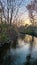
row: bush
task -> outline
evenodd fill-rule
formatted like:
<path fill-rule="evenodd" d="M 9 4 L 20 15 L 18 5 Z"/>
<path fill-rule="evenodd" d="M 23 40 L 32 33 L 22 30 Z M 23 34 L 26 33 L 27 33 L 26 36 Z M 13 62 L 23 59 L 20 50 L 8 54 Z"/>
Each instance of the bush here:
<path fill-rule="evenodd" d="M 2 23 L 1 25 L 0 23 L 0 28 L 2 28 L 0 35 L 0 41 L 4 43 L 9 41 L 9 37 L 7 33 L 7 25 Z"/>

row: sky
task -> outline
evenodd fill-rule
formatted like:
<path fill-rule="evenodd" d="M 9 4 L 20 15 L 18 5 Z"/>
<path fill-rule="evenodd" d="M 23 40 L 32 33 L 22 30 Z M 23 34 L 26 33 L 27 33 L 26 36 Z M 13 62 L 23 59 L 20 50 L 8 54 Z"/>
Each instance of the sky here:
<path fill-rule="evenodd" d="M 31 0 L 22 0 L 24 1 L 20 4 L 22 5 L 20 6 L 18 15 L 21 20 L 22 18 L 24 22 L 28 24 L 30 23 L 28 15 L 28 11 L 26 7 L 27 5 L 28 4 L 29 4 Z"/>
<path fill-rule="evenodd" d="M 24 21 L 26 22 L 30 21 L 28 20 L 29 16 L 28 18 L 28 11 L 26 7 L 28 3 L 29 4 L 31 0 L 22 0 L 22 3 L 21 4 L 19 8 L 18 15 L 17 14 L 18 19 L 26 20 Z M 18 9 L 18 6 L 21 1 L 21 0 L 15 0 L 16 1 L 16 5 Z M 5 7 L 7 3 L 7 0 L 0 0 L 5 2 Z M 16 11 L 14 14 L 15 16 Z M 27 20 L 29 21 L 26 21 Z"/>

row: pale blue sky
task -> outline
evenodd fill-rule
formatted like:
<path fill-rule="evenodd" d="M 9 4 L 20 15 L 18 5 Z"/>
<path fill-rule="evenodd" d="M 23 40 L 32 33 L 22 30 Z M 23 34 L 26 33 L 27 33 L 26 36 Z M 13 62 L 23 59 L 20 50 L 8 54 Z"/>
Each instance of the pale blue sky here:
<path fill-rule="evenodd" d="M 19 15 L 23 14 L 22 15 L 24 19 L 25 18 L 28 17 L 28 13 L 26 8 L 27 4 L 29 4 L 31 0 L 22 0 L 22 1 L 22 2 L 19 9 L 18 14 Z M 16 1 L 16 4 L 18 9 L 18 5 L 21 1 L 21 0 L 14 0 Z M 7 4 L 7 0 L 0 0 L 3 1 L 5 2 L 5 6 Z"/>
<path fill-rule="evenodd" d="M 16 5 L 17 5 L 22 1 L 21 6 L 20 4 L 20 8 L 23 8 L 24 11 L 24 8 L 23 7 L 27 6 L 28 2 L 29 4 L 31 0 L 15 0 L 16 1 Z M 7 2 L 7 1 L 8 0 L 0 0 L 5 2 L 5 6 Z"/>

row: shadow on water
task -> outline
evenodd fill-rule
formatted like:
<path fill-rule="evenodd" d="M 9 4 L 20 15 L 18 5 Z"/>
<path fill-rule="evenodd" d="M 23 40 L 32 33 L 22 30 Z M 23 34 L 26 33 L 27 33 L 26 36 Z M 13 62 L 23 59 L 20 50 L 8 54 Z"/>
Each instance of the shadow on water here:
<path fill-rule="evenodd" d="M 16 48 L 17 42 L 16 42 L 17 40 L 14 41 L 12 46 L 12 49 L 10 48 L 10 43 L 9 44 L 4 44 L 3 47 L 0 47 L 0 52 L 1 54 L 0 54 L 0 65 L 37 65 L 37 58 L 35 59 L 31 55 L 32 55 L 32 51 L 33 49 L 32 48 L 33 48 L 33 44 L 31 44 L 31 43 L 33 43 L 32 41 L 30 44 L 28 43 L 27 44 L 23 42 L 24 43 L 24 47 Z M 28 53 L 28 48 L 27 47 L 29 46 L 29 51 L 30 51 L 30 54 Z M 26 61 L 25 61 L 26 58 Z M 20 42 L 22 44 L 22 43 Z M 3 51 L 1 52 L 1 51 Z M 20 40 L 20 39 L 19 39 Z M 26 44 L 26 45 L 25 44 Z M 26 46 L 27 45 L 27 46 Z M 27 49 L 27 50 L 26 50 Z"/>
<path fill-rule="evenodd" d="M 11 65 L 11 62 L 13 63 L 13 62 L 15 63 L 14 60 L 15 58 L 14 57 L 17 57 L 17 55 L 16 56 L 13 56 L 13 57 L 11 55 L 7 55 L 10 54 L 10 49 L 12 47 L 13 49 L 16 49 L 16 45 L 17 45 L 17 39 L 15 41 L 14 40 L 12 46 L 11 46 L 11 42 L 8 43 L 5 43 L 0 46 L 0 65 Z M 5 60 L 4 57 L 5 57 Z M 11 59 L 13 59 L 11 60 Z M 10 46 L 11 46 L 11 47 Z M 8 52 L 8 53 L 7 53 Z M 11 58 L 12 57 L 12 58 Z M 13 60 L 13 61 L 12 61 Z"/>
<path fill-rule="evenodd" d="M 17 35 L 16 37 L 15 35 L 16 39 L 14 37 L 13 44 L 11 41 L 7 43 L 5 41 L 5 43 L 0 45 L 0 65 L 11 65 L 12 62 L 13 64 L 14 65 L 15 62 L 13 61 L 17 58 L 17 54 L 16 56 L 11 56 L 10 54 L 10 50 L 11 48 L 16 49 L 17 41 Z M 8 54 L 9 54 L 9 55 L 8 56 Z"/>
<path fill-rule="evenodd" d="M 3 63 L 5 65 L 17 65 L 16 60 L 18 58 L 20 58 L 19 55 L 16 54 L 12 56 L 13 55 L 10 55 L 6 56 L 6 58 Z"/>
<path fill-rule="evenodd" d="M 7 51 L 10 47 L 10 43 L 4 43 L 4 45 L 1 45 L 0 50 L 0 65 L 4 65 L 3 64 L 4 59 L 2 58 L 6 55 Z"/>
<path fill-rule="evenodd" d="M 26 63 L 25 61 L 24 65 L 37 65 L 37 57 L 36 59 L 33 57 L 32 56 L 33 47 L 34 43 L 34 37 L 32 35 L 32 40 L 30 44 L 29 51 L 30 49 L 30 53 L 28 54 L 26 58 Z M 36 53 L 35 52 L 35 54 L 36 54 Z"/>
<path fill-rule="evenodd" d="M 37 65 L 37 57 L 36 59 L 32 58 L 31 59 L 31 55 L 28 55 L 26 58 L 26 63 L 25 61 L 24 65 Z"/>

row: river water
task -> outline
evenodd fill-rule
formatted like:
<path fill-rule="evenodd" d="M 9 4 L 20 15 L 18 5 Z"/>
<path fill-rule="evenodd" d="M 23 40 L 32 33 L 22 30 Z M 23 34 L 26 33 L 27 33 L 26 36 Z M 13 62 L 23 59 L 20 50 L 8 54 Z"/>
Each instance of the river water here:
<path fill-rule="evenodd" d="M 20 39 L 18 39 L 18 44 L 16 49 L 11 48 L 9 52 L 9 54 L 11 58 L 11 60 L 10 65 L 23 65 L 23 62 L 24 64 L 26 60 L 26 56 L 29 54 L 30 50 L 30 42 L 28 43 L 26 42 L 25 44 L 24 40 Z M 37 58 L 37 38 L 34 38 L 34 43 L 32 51 L 32 57 Z"/>

